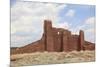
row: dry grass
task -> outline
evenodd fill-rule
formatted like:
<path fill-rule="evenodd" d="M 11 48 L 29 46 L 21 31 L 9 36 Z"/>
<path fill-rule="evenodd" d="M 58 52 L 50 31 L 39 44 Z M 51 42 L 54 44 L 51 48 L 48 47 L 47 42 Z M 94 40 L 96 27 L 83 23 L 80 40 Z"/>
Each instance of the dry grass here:
<path fill-rule="evenodd" d="M 17 66 L 30 65 L 47 64 L 53 64 L 68 63 L 85 62 L 95 61 L 95 52 L 93 51 L 84 51 L 76 52 L 78 51 L 73 51 L 71 52 L 41 52 L 29 53 L 21 54 L 11 55 L 11 66 L 13 67 Z"/>

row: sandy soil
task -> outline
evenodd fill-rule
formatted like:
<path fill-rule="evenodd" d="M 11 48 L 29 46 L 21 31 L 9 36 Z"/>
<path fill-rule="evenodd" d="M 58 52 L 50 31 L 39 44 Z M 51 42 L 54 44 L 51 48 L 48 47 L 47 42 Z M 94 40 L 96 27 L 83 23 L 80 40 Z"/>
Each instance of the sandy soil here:
<path fill-rule="evenodd" d="M 63 63 L 61 64 L 66 63 L 71 63 L 86 62 L 90 62 L 95 61 L 95 51 L 84 51 L 76 52 L 78 51 L 74 51 L 70 52 L 41 52 L 29 53 L 21 54 L 11 55 L 11 67 L 15 67 L 27 65 L 34 65 L 49 64 L 60 64 Z"/>

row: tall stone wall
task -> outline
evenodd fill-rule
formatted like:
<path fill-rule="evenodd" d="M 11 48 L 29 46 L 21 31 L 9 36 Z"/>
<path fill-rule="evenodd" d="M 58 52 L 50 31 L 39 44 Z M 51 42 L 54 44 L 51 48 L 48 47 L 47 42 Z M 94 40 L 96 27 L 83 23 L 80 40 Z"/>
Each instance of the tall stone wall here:
<path fill-rule="evenodd" d="M 84 37 L 84 32 L 81 30 L 80 29 L 79 36 L 79 43 L 78 48 L 79 52 L 81 50 L 83 50 L 83 45 L 85 44 Z"/>
<path fill-rule="evenodd" d="M 46 49 L 44 50 L 49 51 L 54 51 L 54 44 L 53 37 L 52 24 L 50 20 L 45 20 L 44 23 L 44 29 L 45 41 L 45 45 Z"/>

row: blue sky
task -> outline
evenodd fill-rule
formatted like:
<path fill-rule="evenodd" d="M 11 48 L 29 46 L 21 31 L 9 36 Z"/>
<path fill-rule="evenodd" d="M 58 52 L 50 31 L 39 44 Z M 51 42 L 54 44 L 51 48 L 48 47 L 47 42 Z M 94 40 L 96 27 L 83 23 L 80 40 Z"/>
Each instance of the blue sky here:
<path fill-rule="evenodd" d="M 13 6 L 16 2 L 16 0 L 10 0 L 10 5 Z"/>
<path fill-rule="evenodd" d="M 66 11 L 71 10 L 69 9 L 73 9 L 75 11 L 75 15 L 74 19 L 77 20 L 83 20 L 89 17 L 94 16 L 95 16 L 95 6 L 90 5 L 92 6 L 86 5 L 76 5 L 68 4 L 68 6 L 63 9 L 60 13 L 59 16 L 61 16 L 64 20 L 68 21 L 68 20 L 73 22 L 72 19 L 72 17 L 67 17 L 66 19 L 65 15 Z"/>
<path fill-rule="evenodd" d="M 11 45 L 12 47 L 16 47 L 17 45 L 17 47 L 26 45 L 30 43 L 38 40 L 42 37 L 43 31 L 43 21 L 44 19 L 48 19 L 52 21 L 53 26 L 59 28 L 64 28 L 72 31 L 72 34 L 79 34 L 79 30 L 84 30 L 85 34 L 85 40 L 92 42 L 95 42 L 95 6 L 93 5 L 88 5 L 66 4 L 49 3 L 32 2 L 27 2 L 11 0 Z"/>

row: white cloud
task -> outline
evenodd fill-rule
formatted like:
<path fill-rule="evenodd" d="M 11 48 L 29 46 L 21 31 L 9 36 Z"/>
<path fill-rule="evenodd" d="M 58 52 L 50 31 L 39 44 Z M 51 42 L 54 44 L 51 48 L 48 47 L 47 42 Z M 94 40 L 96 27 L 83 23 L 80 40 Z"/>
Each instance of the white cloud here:
<path fill-rule="evenodd" d="M 85 20 L 84 28 L 83 28 L 85 31 L 85 38 L 86 40 L 91 42 L 95 42 L 95 32 L 96 34 L 95 29 L 95 17 L 90 17 Z"/>
<path fill-rule="evenodd" d="M 59 4 L 61 5 L 57 4 L 46 3 L 44 4 L 45 3 L 30 2 L 25 2 L 17 1 L 19 2 L 15 2 L 17 3 L 11 7 L 11 35 L 14 35 L 12 36 L 13 40 L 12 38 L 11 42 L 14 43 L 12 42 L 17 43 L 16 45 L 14 46 L 18 45 L 17 46 L 20 44 L 23 44 L 24 46 L 24 43 L 21 43 L 27 40 L 27 38 L 25 36 L 23 37 L 19 35 L 16 35 L 16 33 L 21 33 L 19 32 L 28 33 L 26 32 L 30 33 L 33 33 L 34 38 L 32 40 L 32 42 L 37 40 L 40 39 L 43 32 L 43 21 L 44 19 L 48 19 L 52 20 L 52 21 L 55 26 L 58 21 L 59 23 L 59 19 L 58 15 L 59 11 L 65 7 L 67 5 L 63 4 Z M 31 39 L 32 37 L 32 36 L 27 37 Z M 16 42 L 20 42 L 18 43 Z M 13 45 L 15 44 L 12 44 Z"/>
<path fill-rule="evenodd" d="M 89 18 L 84 22 L 87 24 L 95 24 L 95 17 L 91 17 Z"/>
<path fill-rule="evenodd" d="M 69 29 L 70 28 L 70 24 L 68 22 L 65 22 L 56 24 L 55 25 L 54 27 L 59 28 Z"/>
<path fill-rule="evenodd" d="M 95 17 L 90 17 L 86 19 L 85 22 L 85 28 L 86 32 L 95 33 Z"/>
<path fill-rule="evenodd" d="M 71 9 L 67 11 L 69 12 L 66 13 L 66 16 L 70 17 L 74 17 L 75 15 L 75 10 Z"/>
<path fill-rule="evenodd" d="M 93 28 L 89 29 L 88 29 L 85 31 L 93 34 L 95 34 L 95 29 Z"/>

